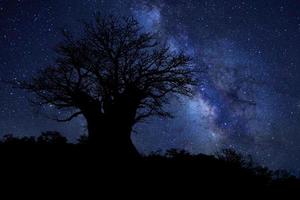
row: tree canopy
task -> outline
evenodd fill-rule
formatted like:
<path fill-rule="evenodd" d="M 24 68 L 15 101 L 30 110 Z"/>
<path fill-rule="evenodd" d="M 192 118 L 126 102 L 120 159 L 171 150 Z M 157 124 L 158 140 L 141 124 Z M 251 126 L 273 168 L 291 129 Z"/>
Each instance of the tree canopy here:
<path fill-rule="evenodd" d="M 56 48 L 57 56 L 56 62 L 42 71 L 30 81 L 22 82 L 21 87 L 35 94 L 37 103 L 41 105 L 50 104 L 59 109 L 72 111 L 72 114 L 64 119 L 56 119 L 60 121 L 68 121 L 79 115 L 83 115 L 87 120 L 90 137 L 98 135 L 102 132 L 126 132 L 127 137 L 130 133 L 134 124 L 148 117 L 155 115 L 166 117 L 171 115 L 163 109 L 164 104 L 169 102 L 170 94 L 177 94 L 191 96 L 193 92 L 193 87 L 196 83 L 193 68 L 190 57 L 183 52 L 178 53 L 170 50 L 167 44 L 154 33 L 145 32 L 134 18 L 103 17 L 97 16 L 95 21 L 84 24 L 83 34 L 78 38 L 67 32 L 63 31 L 64 39 Z M 117 130 L 113 129 L 112 124 L 118 124 Z"/>

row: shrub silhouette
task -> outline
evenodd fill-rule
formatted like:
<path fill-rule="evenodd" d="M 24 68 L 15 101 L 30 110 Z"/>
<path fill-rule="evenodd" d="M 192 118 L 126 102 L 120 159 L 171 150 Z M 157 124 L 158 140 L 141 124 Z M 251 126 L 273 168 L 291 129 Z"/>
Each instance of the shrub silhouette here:
<path fill-rule="evenodd" d="M 81 135 L 77 140 L 78 144 L 84 144 L 85 145 L 89 143 L 88 140 L 89 142 L 88 137 L 87 135 Z"/>
<path fill-rule="evenodd" d="M 5 144 L 6 145 L 25 145 L 23 144 L 29 145 L 36 144 L 36 141 L 34 137 L 25 137 L 27 136 L 20 138 L 16 137 L 11 134 L 6 134 L 8 135 L 4 135 L 0 143 L 1 145 Z"/>
<path fill-rule="evenodd" d="M 45 132 L 42 132 L 41 135 L 36 138 L 37 137 L 32 136 L 28 137 L 26 136 L 20 137 L 16 137 L 13 135 L 12 134 L 4 135 L 1 141 L 0 142 L 1 145 L 38 145 L 36 144 L 45 145 L 63 145 L 67 144 L 67 138 L 63 136 L 62 135 L 61 133 L 54 131 L 49 131 Z"/>
<path fill-rule="evenodd" d="M 176 172 L 179 172 L 188 177 L 194 177 L 194 180 L 201 179 L 203 184 L 207 184 L 211 181 L 215 188 L 224 185 L 239 188 L 250 188 L 254 191 L 262 189 L 272 191 L 280 191 L 288 189 L 300 189 L 300 180 L 285 170 L 281 170 L 273 171 L 265 167 L 255 164 L 251 156 L 245 156 L 232 149 L 225 149 L 218 153 L 214 156 L 210 156 L 202 154 L 193 155 L 183 150 L 173 149 L 167 151 L 163 154 L 162 152 L 153 152 L 147 157 L 145 157 L 146 160 L 155 161 L 159 161 L 163 163 L 168 164 L 166 170 L 174 168 L 181 170 Z M 187 170 L 187 172 L 182 172 L 182 170 Z"/>
<path fill-rule="evenodd" d="M 248 156 L 248 158 L 246 158 L 241 154 L 237 152 L 233 149 L 223 149 L 222 151 L 216 154 L 216 157 L 220 160 L 224 161 L 231 164 L 235 166 L 246 168 L 250 168 L 253 166 L 253 162 L 251 156 Z"/>
<path fill-rule="evenodd" d="M 37 138 L 37 143 L 40 144 L 60 145 L 67 144 L 67 138 L 63 136 L 58 132 L 54 131 L 47 131 L 49 132 L 44 132 L 38 137 Z"/>

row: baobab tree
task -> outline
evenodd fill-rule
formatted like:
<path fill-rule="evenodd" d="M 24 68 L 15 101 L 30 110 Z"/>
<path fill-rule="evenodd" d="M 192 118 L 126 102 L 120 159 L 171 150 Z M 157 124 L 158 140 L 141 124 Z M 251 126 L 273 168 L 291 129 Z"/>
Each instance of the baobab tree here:
<path fill-rule="evenodd" d="M 129 18 L 108 17 L 104 18 L 97 16 L 95 21 L 84 24 L 83 34 L 77 38 L 64 30 L 64 40 L 56 47 L 57 57 L 55 64 L 44 69 L 31 80 L 19 83 L 21 87 L 35 94 L 35 101 L 40 105 L 50 104 L 59 109 L 73 111 L 71 115 L 64 119 L 56 119 L 60 121 L 69 121 L 82 114 L 86 120 L 90 143 L 96 146 L 103 147 L 108 153 L 113 152 L 129 155 L 137 155 L 137 152 L 131 140 L 132 129 L 135 124 L 151 116 L 156 115 L 166 117 L 171 115 L 162 108 L 169 101 L 171 94 L 192 95 L 193 86 L 195 82 L 193 70 L 189 57 L 182 52 L 178 53 L 171 51 L 165 43 L 153 33 L 145 32 L 135 19 Z"/>

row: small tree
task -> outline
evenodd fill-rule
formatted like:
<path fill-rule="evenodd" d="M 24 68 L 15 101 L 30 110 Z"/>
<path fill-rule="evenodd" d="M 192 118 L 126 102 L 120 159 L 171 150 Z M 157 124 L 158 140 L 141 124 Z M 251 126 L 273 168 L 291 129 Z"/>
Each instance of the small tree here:
<path fill-rule="evenodd" d="M 188 96 L 192 95 L 192 86 L 195 82 L 189 57 L 182 53 L 174 53 L 153 34 L 144 32 L 135 19 L 110 17 L 106 18 L 96 17 L 95 22 L 85 24 L 83 37 L 76 39 L 70 34 L 64 31 L 64 41 L 58 45 L 56 51 L 58 55 L 55 65 L 46 68 L 30 81 L 20 83 L 21 87 L 35 94 L 39 105 L 50 104 L 59 109 L 67 109 L 75 112 L 65 119 L 56 119 L 60 121 L 69 121 L 79 115 L 83 115 L 87 122 L 89 141 L 93 144 L 99 145 L 106 148 L 110 151 L 116 150 L 120 153 L 137 153 L 131 141 L 130 136 L 134 125 L 148 117 L 155 115 L 166 117 L 171 115 L 163 109 L 163 105 L 168 102 L 171 93 L 179 94 Z"/>

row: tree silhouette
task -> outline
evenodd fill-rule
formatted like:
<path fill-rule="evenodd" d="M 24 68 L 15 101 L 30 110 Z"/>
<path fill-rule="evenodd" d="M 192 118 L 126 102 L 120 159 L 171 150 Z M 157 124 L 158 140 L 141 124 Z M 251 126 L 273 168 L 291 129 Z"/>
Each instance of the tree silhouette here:
<path fill-rule="evenodd" d="M 59 109 L 73 112 L 66 119 L 56 119 L 60 121 L 69 121 L 82 114 L 87 122 L 90 143 L 100 147 L 104 147 L 107 152 L 116 152 L 131 155 L 138 155 L 130 138 L 133 126 L 144 119 L 154 115 L 167 117 L 171 115 L 163 109 L 164 104 L 169 102 L 170 94 L 192 95 L 192 87 L 195 83 L 194 75 L 190 62 L 190 58 L 183 53 L 176 53 L 172 51 L 153 33 L 144 32 L 135 19 L 111 17 L 104 18 L 97 16 L 95 22 L 85 23 L 83 34 L 77 39 L 71 34 L 65 31 L 63 32 L 64 40 L 56 49 L 58 57 L 54 65 L 46 68 L 30 81 L 20 83 L 21 88 L 25 89 L 35 94 L 37 98 L 33 101 L 39 105 L 52 105 Z"/>

